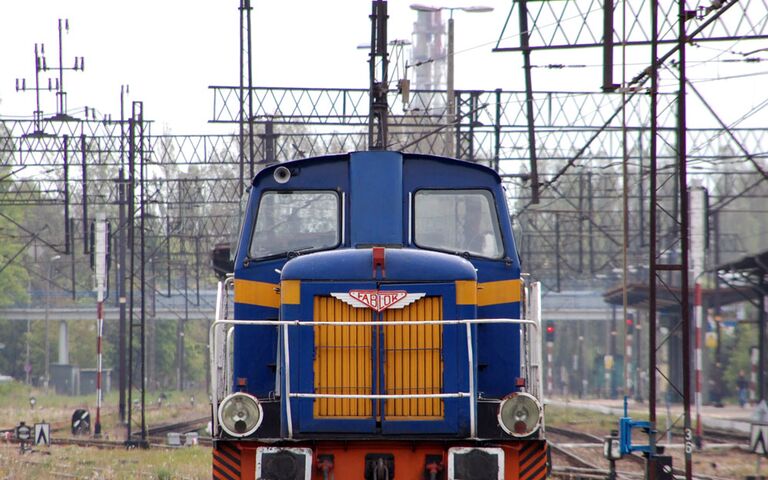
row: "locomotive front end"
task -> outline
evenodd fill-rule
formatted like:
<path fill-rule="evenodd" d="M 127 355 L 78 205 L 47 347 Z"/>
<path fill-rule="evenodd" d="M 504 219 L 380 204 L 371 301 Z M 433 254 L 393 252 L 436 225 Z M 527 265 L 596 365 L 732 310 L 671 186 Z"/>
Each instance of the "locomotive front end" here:
<path fill-rule="evenodd" d="M 214 421 L 214 478 L 313 479 L 543 479 L 546 475 L 546 447 L 541 399 L 537 295 L 525 292 L 503 207 L 498 206 L 498 178 L 486 169 L 444 159 L 410 157 L 389 152 L 369 152 L 286 164 L 256 177 L 230 288 L 234 290 L 234 319 L 225 319 L 227 285 L 222 285 L 219 312 L 211 330 Z M 493 224 L 491 239 L 475 247 L 457 237 L 483 224 L 465 219 L 472 207 Z M 281 231 L 293 222 L 300 232 L 292 236 Z M 437 165 L 449 174 L 425 175 Z"/>

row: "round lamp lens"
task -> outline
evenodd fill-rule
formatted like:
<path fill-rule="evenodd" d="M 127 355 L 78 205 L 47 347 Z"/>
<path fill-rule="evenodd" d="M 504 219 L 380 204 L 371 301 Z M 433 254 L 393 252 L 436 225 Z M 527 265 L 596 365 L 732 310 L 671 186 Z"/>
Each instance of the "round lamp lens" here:
<path fill-rule="evenodd" d="M 509 434 L 516 437 L 528 436 L 538 429 L 540 422 L 541 412 L 541 408 L 537 400 L 529 394 L 525 393 L 516 393 L 508 396 L 501 402 L 498 415 L 498 421 L 503 430 Z"/>
<path fill-rule="evenodd" d="M 219 408 L 219 419 L 223 430 L 230 435 L 237 437 L 243 437 L 252 434 L 260 425 L 262 418 L 262 410 L 258 401 L 254 396 L 239 392 L 229 396 L 223 400 Z"/>

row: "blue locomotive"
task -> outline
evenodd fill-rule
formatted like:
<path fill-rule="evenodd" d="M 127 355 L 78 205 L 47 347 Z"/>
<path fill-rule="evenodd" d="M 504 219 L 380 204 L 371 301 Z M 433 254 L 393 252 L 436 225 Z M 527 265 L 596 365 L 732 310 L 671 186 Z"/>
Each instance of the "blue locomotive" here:
<path fill-rule="evenodd" d="M 298 160 L 267 167 L 253 179 L 234 258 L 234 275 L 220 284 L 216 320 L 211 329 L 211 354 L 213 425 L 213 479 L 227 479 L 544 479 L 548 470 L 541 398 L 540 346 L 537 286 L 524 285 L 501 180 L 495 171 L 480 165 L 443 157 L 384 151 L 368 151 Z M 230 291 L 234 301 L 233 316 L 227 314 Z"/>

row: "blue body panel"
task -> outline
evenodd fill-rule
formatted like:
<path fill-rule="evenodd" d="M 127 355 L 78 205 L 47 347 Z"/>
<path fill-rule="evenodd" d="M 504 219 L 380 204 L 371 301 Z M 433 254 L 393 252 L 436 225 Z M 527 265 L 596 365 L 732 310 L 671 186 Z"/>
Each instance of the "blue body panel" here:
<path fill-rule="evenodd" d="M 401 245 L 403 241 L 403 207 L 395 200 L 402 197 L 402 156 L 395 152 L 359 152 L 350 155 L 350 180 L 351 192 L 350 225 L 355 225 L 350 234 L 352 246 L 376 244 L 381 245 Z"/>

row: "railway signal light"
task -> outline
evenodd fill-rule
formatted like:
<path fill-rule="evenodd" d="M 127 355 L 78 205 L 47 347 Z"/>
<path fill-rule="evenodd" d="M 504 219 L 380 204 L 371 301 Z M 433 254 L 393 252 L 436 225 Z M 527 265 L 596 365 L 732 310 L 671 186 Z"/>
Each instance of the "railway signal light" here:
<path fill-rule="evenodd" d="M 634 324 L 634 320 L 632 317 L 628 317 L 625 322 L 626 327 L 625 331 L 627 335 L 633 334 L 635 325 Z"/>
<path fill-rule="evenodd" d="M 555 328 L 554 323 L 550 322 L 546 324 L 545 331 L 545 340 L 548 342 L 554 342 L 555 338 Z"/>

